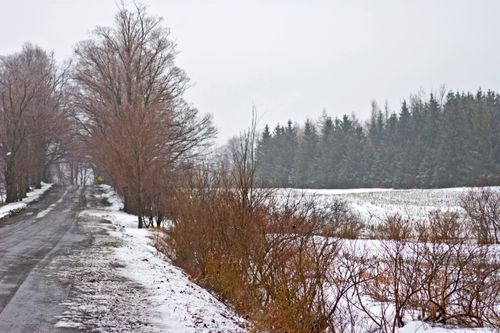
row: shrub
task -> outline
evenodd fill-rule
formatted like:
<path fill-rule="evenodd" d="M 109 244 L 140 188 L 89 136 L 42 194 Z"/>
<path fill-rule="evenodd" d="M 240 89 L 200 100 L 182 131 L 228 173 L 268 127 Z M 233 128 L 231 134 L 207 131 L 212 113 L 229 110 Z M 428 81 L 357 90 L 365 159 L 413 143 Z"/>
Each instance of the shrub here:
<path fill-rule="evenodd" d="M 332 235 L 336 237 L 348 239 L 358 239 L 364 228 L 364 224 L 359 217 L 353 214 L 349 204 L 347 201 L 339 199 L 333 199 L 328 203 L 327 208 L 326 228 L 329 235 Z"/>
<path fill-rule="evenodd" d="M 471 190 L 464 195 L 461 199 L 461 207 L 465 210 L 468 220 L 470 229 L 475 236 L 478 242 L 483 244 L 500 243 L 500 191 L 487 188 L 482 188 L 475 190 Z"/>
<path fill-rule="evenodd" d="M 462 221 L 457 213 L 436 211 L 431 213 L 426 221 L 418 222 L 416 226 L 416 240 L 401 236 L 402 240 L 382 241 L 380 266 L 374 272 L 376 278 L 370 281 L 367 291 L 374 300 L 394 304 L 393 319 L 387 318 L 383 325 L 393 329 L 404 325 L 405 312 L 417 312 L 420 320 L 436 323 L 458 325 L 468 327 L 499 327 L 498 301 L 500 294 L 500 265 L 498 261 L 496 249 L 491 245 L 478 244 L 463 237 L 461 227 Z M 399 225 L 399 219 L 389 219 L 389 226 Z"/>
<path fill-rule="evenodd" d="M 409 218 L 405 218 L 398 214 L 394 214 L 386 217 L 376 228 L 375 233 L 379 239 L 393 240 L 399 241 L 408 240 L 412 234 L 412 222 Z"/>

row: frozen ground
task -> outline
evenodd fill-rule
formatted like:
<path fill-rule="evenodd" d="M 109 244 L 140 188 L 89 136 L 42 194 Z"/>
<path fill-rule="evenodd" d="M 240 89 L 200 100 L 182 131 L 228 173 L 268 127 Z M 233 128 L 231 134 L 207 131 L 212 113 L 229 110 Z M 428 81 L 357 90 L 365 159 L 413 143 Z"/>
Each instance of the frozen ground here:
<path fill-rule="evenodd" d="M 137 217 L 119 211 L 121 203 L 109 186 L 98 186 L 98 192 L 89 200 L 106 205 L 96 210 L 94 205 L 78 214 L 86 231 L 93 234 L 95 244 L 83 253 L 75 253 L 73 258 L 67 257 L 61 260 L 73 261 L 73 268 L 60 274 L 60 279 L 80 280 L 75 286 L 75 293 L 65 304 L 67 310 L 56 325 L 59 328 L 77 328 L 101 332 L 121 332 L 125 331 L 144 332 L 244 332 L 246 322 L 204 289 L 191 282 L 188 277 L 152 247 L 149 229 L 137 229 Z M 85 262 L 75 262 L 85 257 Z"/>
<path fill-rule="evenodd" d="M 22 200 L 23 201 L 11 203 L 0 206 L 0 219 L 1 219 L 17 212 L 25 208 L 30 203 L 39 199 L 46 191 L 52 187 L 52 184 L 42 183 L 42 187 L 40 189 L 36 189 L 27 193 L 27 197 Z"/>

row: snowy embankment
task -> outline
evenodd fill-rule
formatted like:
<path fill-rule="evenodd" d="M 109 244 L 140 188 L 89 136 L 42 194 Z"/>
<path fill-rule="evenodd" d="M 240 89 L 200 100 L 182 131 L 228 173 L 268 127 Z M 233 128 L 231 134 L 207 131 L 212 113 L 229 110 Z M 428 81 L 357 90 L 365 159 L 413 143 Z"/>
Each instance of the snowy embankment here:
<path fill-rule="evenodd" d="M 23 201 L 11 203 L 0 206 L 0 219 L 11 215 L 20 211 L 25 208 L 31 203 L 40 199 L 41 196 L 53 186 L 53 184 L 42 183 L 42 187 L 40 189 L 36 189 L 27 193 L 27 197 L 22 200 Z"/>
<path fill-rule="evenodd" d="M 155 314 L 151 321 L 152 326 L 164 332 L 244 332 L 245 320 L 239 317 L 235 313 L 206 290 L 190 281 L 186 274 L 176 267 L 165 257 L 157 252 L 152 243 L 150 229 L 137 229 L 137 217 L 120 211 L 123 205 L 121 201 L 109 186 L 101 185 L 100 187 L 104 192 L 99 199 L 108 201 L 110 205 L 101 210 L 85 210 L 80 214 L 107 220 L 113 223 L 116 231 L 111 234 L 123 240 L 123 245 L 114 250 L 113 255 L 117 261 L 126 262 L 126 266 L 118 269 L 121 275 L 125 278 L 135 281 L 149 291 L 150 297 L 149 302 L 155 306 L 154 310 Z"/>

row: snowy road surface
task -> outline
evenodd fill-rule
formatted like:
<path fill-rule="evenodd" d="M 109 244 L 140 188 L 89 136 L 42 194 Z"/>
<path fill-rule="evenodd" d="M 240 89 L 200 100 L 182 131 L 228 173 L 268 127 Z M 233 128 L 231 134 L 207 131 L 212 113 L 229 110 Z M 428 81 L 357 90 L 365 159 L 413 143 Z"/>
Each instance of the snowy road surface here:
<path fill-rule="evenodd" d="M 203 289 L 193 283 L 178 269 L 156 254 L 150 244 L 147 231 L 134 228 L 135 217 L 116 211 L 115 206 L 107 207 L 110 188 L 103 187 L 90 187 L 84 188 L 55 186 L 40 202 L 32 203 L 20 214 L 0 221 L 0 332 L 241 332 L 244 321 Z"/>

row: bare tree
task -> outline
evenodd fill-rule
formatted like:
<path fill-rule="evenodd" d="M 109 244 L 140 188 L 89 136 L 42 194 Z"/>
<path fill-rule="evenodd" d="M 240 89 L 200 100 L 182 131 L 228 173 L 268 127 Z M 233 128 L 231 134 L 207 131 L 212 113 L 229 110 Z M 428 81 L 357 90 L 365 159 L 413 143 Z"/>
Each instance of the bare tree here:
<path fill-rule="evenodd" d="M 147 16 L 145 8 L 137 5 L 132 11 L 122 7 L 115 17 L 115 25 L 111 28 L 98 27 L 94 32 L 91 39 L 80 43 L 76 49 L 76 64 L 74 72 L 74 80 L 77 85 L 74 104 L 79 112 L 77 116 L 86 135 L 85 139 L 94 163 L 108 174 L 119 192 L 124 196 L 126 209 L 137 214 L 139 228 L 144 226 L 144 217 L 150 208 L 148 194 L 157 191 L 160 177 L 173 177 L 172 171 L 198 155 L 215 133 L 210 116 L 200 117 L 197 110 L 186 103 L 182 97 L 188 82 L 185 73 L 174 64 L 175 45 L 169 38 L 169 31 L 161 25 L 161 19 Z"/>
<path fill-rule="evenodd" d="M 465 210 L 468 220 L 470 229 L 475 236 L 479 243 L 487 244 L 488 243 L 500 244 L 500 191 L 487 188 L 482 188 L 478 190 L 473 189 L 466 193 L 461 199 L 461 207 Z"/>

